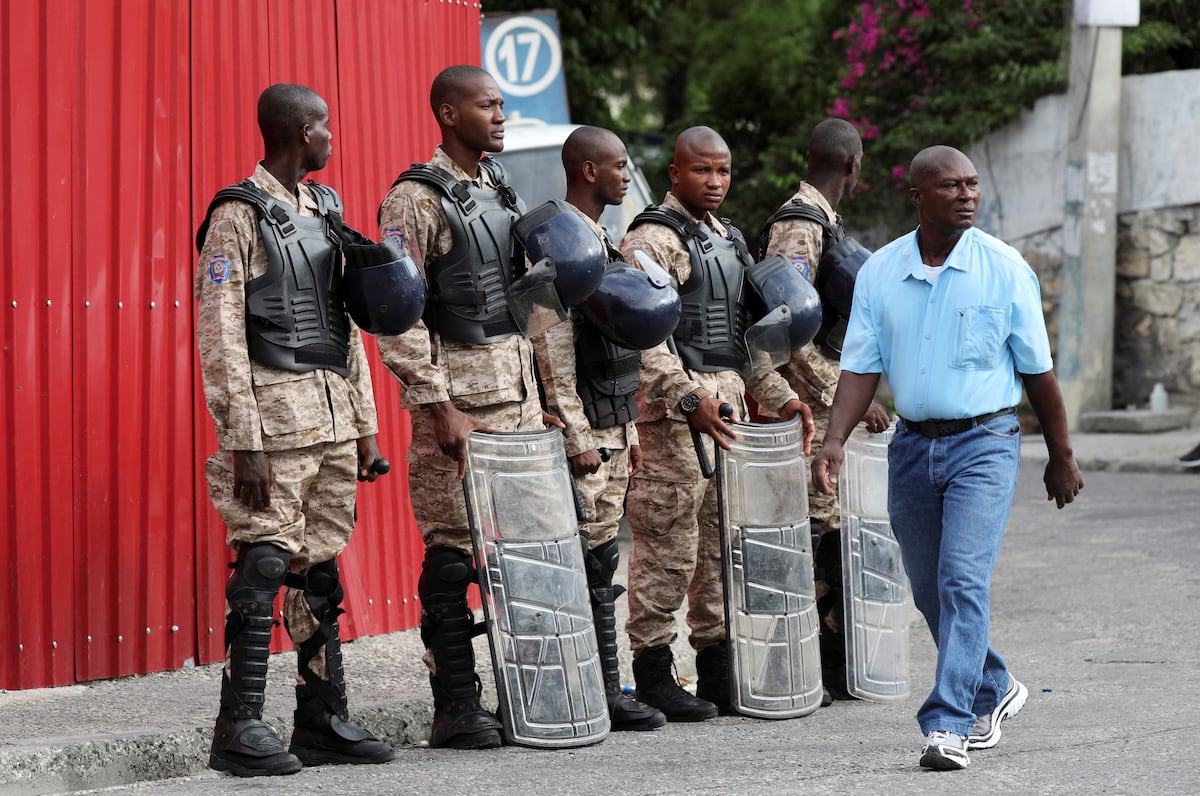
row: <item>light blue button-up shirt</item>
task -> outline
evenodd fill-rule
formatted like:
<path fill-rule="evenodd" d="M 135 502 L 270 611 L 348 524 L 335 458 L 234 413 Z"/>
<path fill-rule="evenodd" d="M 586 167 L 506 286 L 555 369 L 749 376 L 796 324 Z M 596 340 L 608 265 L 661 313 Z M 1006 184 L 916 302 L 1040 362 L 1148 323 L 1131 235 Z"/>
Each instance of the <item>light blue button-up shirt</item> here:
<path fill-rule="evenodd" d="M 916 421 L 973 417 L 1016 405 L 1023 395 L 1019 373 L 1039 374 L 1053 367 L 1036 274 L 1014 248 L 973 227 L 962 234 L 933 285 L 929 281 L 918 248 L 916 230 L 875 251 L 859 272 L 841 358 L 841 368 L 855 373 L 885 373 L 893 393 L 898 415 Z"/>

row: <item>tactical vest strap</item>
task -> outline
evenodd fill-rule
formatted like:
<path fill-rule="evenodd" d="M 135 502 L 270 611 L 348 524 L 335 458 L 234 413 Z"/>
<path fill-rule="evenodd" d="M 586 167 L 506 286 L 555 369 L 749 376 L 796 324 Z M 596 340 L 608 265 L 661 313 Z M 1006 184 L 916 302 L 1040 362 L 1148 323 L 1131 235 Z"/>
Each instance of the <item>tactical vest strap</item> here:
<path fill-rule="evenodd" d="M 845 236 L 844 228 L 839 224 L 831 223 L 823 211 L 813 205 L 796 198 L 778 209 L 768 218 L 760 234 L 758 244 L 760 255 L 764 257 L 770 236 L 770 231 L 775 223 L 785 220 L 802 220 L 819 224 L 822 228 L 822 253 L 827 251 Z"/>

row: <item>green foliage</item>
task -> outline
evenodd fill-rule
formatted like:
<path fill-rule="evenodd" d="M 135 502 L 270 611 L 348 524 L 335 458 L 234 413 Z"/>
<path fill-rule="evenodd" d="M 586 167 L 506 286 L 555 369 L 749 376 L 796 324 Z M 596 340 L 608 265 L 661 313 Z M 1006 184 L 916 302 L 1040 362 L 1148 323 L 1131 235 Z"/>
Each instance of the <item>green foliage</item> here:
<path fill-rule="evenodd" d="M 673 137 L 686 126 L 705 123 L 724 135 L 733 152 L 734 184 L 723 210 L 750 236 L 802 179 L 809 129 L 828 115 L 844 116 L 857 125 L 864 136 L 865 154 L 859 196 L 841 209 L 856 229 L 871 227 L 901 231 L 913 223 L 905 192 L 907 163 L 922 147 L 941 142 L 962 148 L 1010 122 L 1042 95 L 1065 90 L 1072 0 L 744 0 L 738 3 L 718 0 L 485 0 L 485 12 L 554 8 L 559 14 L 572 119 L 620 131 L 658 193 L 663 190 Z M 1123 34 L 1123 68 L 1126 74 L 1200 67 L 1200 3 L 1195 0 L 1141 0 L 1141 24 Z"/>

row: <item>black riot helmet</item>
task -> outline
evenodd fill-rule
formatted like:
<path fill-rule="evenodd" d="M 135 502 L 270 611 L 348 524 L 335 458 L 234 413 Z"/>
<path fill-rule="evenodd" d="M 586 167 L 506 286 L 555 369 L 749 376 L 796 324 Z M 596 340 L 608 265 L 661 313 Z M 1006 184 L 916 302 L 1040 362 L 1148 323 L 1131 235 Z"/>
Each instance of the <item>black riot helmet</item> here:
<path fill-rule="evenodd" d="M 666 340 L 674 331 L 681 317 L 681 303 L 678 293 L 665 270 L 644 254 L 639 263 L 643 267 L 637 268 L 622 260 L 609 261 L 599 287 L 585 301 L 582 308 L 585 318 L 598 328 L 602 335 L 612 342 L 627 349 L 642 350 L 653 348 Z"/>
<path fill-rule="evenodd" d="M 387 240 L 378 244 L 363 238 L 351 243 L 342 243 L 346 266 L 343 276 L 343 290 L 346 307 L 351 317 L 362 330 L 377 335 L 396 335 L 407 331 L 421 318 L 426 298 L 426 286 L 422 275 L 412 258 L 397 243 Z"/>
<path fill-rule="evenodd" d="M 749 267 L 745 272 L 747 282 L 750 288 L 744 309 L 747 313 L 746 343 L 754 366 L 774 367 L 786 362 L 791 352 L 812 341 L 820 328 L 822 317 L 821 299 L 815 289 L 784 254 L 776 254 Z"/>
<path fill-rule="evenodd" d="M 826 355 L 836 359 L 840 355 L 847 322 L 850 316 L 857 274 L 872 253 L 852 237 L 845 237 L 823 253 L 815 281 L 823 309 L 823 320 L 814 340 Z"/>
<path fill-rule="evenodd" d="M 552 279 L 554 291 L 561 308 L 566 309 L 581 304 L 598 286 L 603 276 L 608 258 L 599 237 L 567 203 L 561 200 L 550 200 L 526 213 L 513 224 L 513 233 L 532 264 L 530 273 L 546 272 Z"/>

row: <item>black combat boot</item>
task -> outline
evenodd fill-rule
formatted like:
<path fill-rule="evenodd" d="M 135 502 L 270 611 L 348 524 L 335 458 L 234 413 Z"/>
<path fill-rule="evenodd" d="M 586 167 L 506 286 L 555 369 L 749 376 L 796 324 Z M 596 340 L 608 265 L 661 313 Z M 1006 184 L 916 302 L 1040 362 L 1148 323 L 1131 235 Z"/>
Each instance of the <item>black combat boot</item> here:
<path fill-rule="evenodd" d="M 701 721 L 713 718 L 719 714 L 715 704 L 692 695 L 680 686 L 673 672 L 673 656 L 670 646 L 663 645 L 642 650 L 633 660 L 633 668 L 638 700 L 661 711 L 669 721 Z"/>
<path fill-rule="evenodd" d="M 296 687 L 297 707 L 294 714 L 294 727 L 289 750 L 306 766 L 334 764 L 381 763 L 394 759 L 393 748 L 362 728 L 349 722 L 348 707 L 337 617 L 343 612 L 340 606 L 343 594 L 335 559 L 312 566 L 303 581 L 304 597 L 318 624 L 314 634 L 297 646 L 297 667 L 304 684 Z M 310 665 L 323 646 L 325 651 L 326 681 L 319 678 Z"/>
<path fill-rule="evenodd" d="M 665 725 L 668 719 L 662 712 L 625 695 L 621 689 L 617 640 L 615 599 L 618 595 L 612 585 L 612 577 L 616 569 L 619 554 L 616 539 L 587 552 L 585 559 L 587 565 L 590 595 L 603 677 L 612 730 L 616 731 L 657 729 Z"/>
<path fill-rule="evenodd" d="M 722 641 L 699 651 L 696 656 L 697 681 L 696 696 L 715 704 L 722 715 L 728 715 L 733 713 L 731 701 L 731 684 L 729 676 L 728 648 L 726 642 Z"/>
<path fill-rule="evenodd" d="M 491 714 L 483 710 L 480 701 L 482 687 L 476 674 L 472 641 L 473 618 L 466 601 L 466 592 L 471 579 L 470 557 L 450 547 L 438 546 L 427 549 L 418 588 L 422 604 L 421 637 L 433 660 L 434 670 L 430 677 L 435 709 L 429 744 L 432 748 L 482 749 L 499 747 L 502 743 L 500 722 Z"/>
<path fill-rule="evenodd" d="M 275 596 L 283 582 L 290 559 L 289 553 L 267 542 L 243 548 L 226 588 L 229 611 L 226 616 L 225 639 L 229 670 L 223 674 L 220 707 L 210 751 L 209 768 L 243 777 L 284 775 L 298 772 L 303 765 L 297 757 L 286 751 L 280 737 L 262 720 Z"/>

